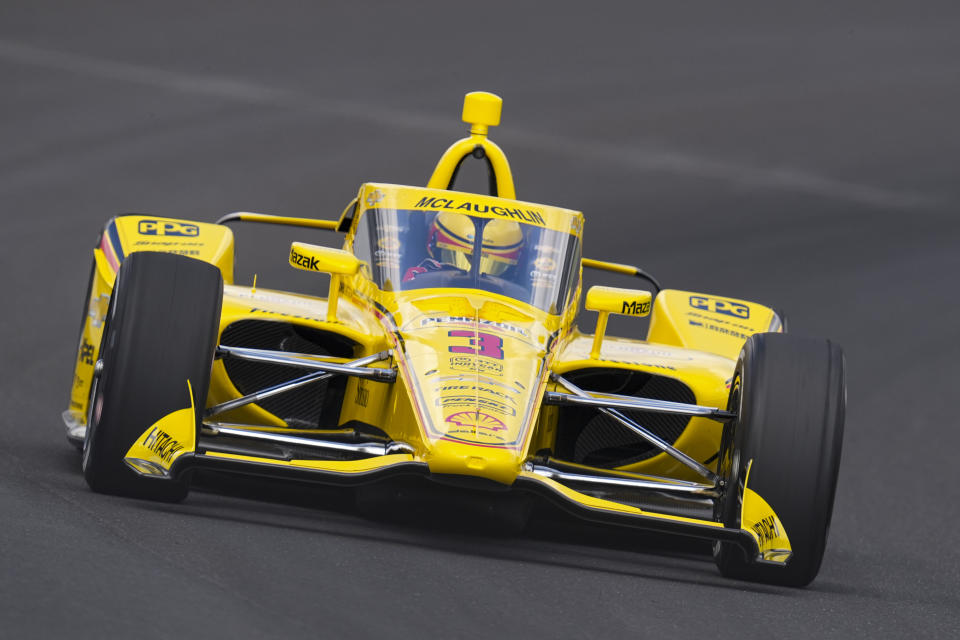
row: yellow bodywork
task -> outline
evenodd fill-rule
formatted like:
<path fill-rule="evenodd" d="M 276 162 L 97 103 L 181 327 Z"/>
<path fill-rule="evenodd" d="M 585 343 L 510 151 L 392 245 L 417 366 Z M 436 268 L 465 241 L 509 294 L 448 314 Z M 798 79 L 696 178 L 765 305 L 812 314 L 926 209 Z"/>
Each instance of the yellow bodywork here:
<path fill-rule="evenodd" d="M 233 285 L 233 235 L 225 226 L 137 215 L 111 219 L 94 254 L 95 267 L 82 330 L 68 417 L 80 429 L 86 422 L 87 398 L 110 295 L 120 262 L 133 251 L 170 251 L 208 262 L 221 269 L 225 285 L 219 333 L 242 320 L 262 320 L 333 334 L 350 342 L 353 352 L 333 360 L 340 363 L 391 349 L 392 358 L 374 365 L 398 370 L 395 384 L 348 377 L 336 423 L 318 425 L 318 433 L 348 433 L 351 425 L 366 424 L 411 447 L 413 452 L 358 460 L 279 460 L 215 451 L 204 455 L 232 462 L 356 475 L 411 462 L 424 463 L 431 474 L 481 477 L 506 486 L 521 480 L 545 486 L 570 501 L 590 509 L 723 529 L 717 521 L 657 513 L 580 492 L 531 472 L 525 465 L 542 451 L 550 451 L 557 436 L 558 407 L 542 405 L 544 391 L 565 391 L 549 377 L 593 368 L 643 372 L 680 381 L 693 392 L 696 404 L 725 408 L 736 360 L 745 339 L 754 333 L 779 329 L 779 319 L 771 309 L 749 301 L 666 289 L 653 298 L 646 292 L 598 288 L 587 299 L 588 310 L 651 316 L 646 341 L 583 333 L 574 325 L 583 295 L 579 268 L 569 304 L 555 313 L 491 291 L 451 288 L 404 290 L 380 290 L 371 278 L 371 265 L 354 258 L 359 220 L 377 210 L 445 212 L 542 228 L 582 238 L 584 222 L 581 212 L 517 200 L 513 180 L 504 152 L 487 138 L 488 128 L 499 123 L 499 97 L 478 93 L 463 108 L 472 133 L 446 150 L 426 188 L 367 182 L 338 221 L 319 221 L 251 213 L 233 214 L 233 219 L 336 230 L 346 233 L 341 250 L 294 243 L 289 259 L 296 268 L 332 274 L 330 292 L 325 298 Z M 129 450 L 126 461 L 143 474 L 163 475 L 180 455 L 197 452 L 193 407 L 184 407 L 148 428 Z M 790 555 L 789 541 L 777 516 L 760 495 L 745 489 L 741 527 L 752 536 L 765 559 L 782 563 Z M 693 416 L 674 445 L 715 471 L 723 426 L 719 421 Z M 447 190 L 463 157 L 481 152 L 495 170 L 497 197 Z M 663 453 L 607 471 L 697 481 L 692 471 Z M 261 426 L 264 431 L 301 432 L 255 402 L 218 416 L 223 422 Z M 210 387 L 203 396 L 208 407 L 242 396 L 219 359 L 213 362 Z M 583 265 L 636 276 L 637 268 L 583 258 Z"/>
<path fill-rule="evenodd" d="M 84 303 L 84 312 L 69 406 L 63 417 L 75 429 L 85 425 L 94 366 L 99 356 L 99 350 L 110 299 L 119 266 L 127 255 L 140 250 L 180 254 L 218 266 L 225 284 L 233 283 L 234 243 L 232 230 L 221 225 L 181 220 L 148 215 L 126 215 L 113 218 L 107 223 L 93 252 L 93 265 L 87 298 Z"/>
<path fill-rule="evenodd" d="M 763 498 L 749 487 L 749 475 L 753 460 L 748 463 L 747 472 L 741 506 L 741 528 L 747 531 L 755 538 L 759 551 L 760 556 L 766 561 L 778 563 L 785 563 L 791 556 L 791 546 L 785 529 L 779 518 L 770 506 Z"/>
<path fill-rule="evenodd" d="M 717 354 L 736 360 L 745 341 L 751 334 L 779 330 L 780 320 L 772 309 L 749 301 L 690 292 L 665 290 L 657 297 L 648 335 L 648 341 L 674 345 Z"/>

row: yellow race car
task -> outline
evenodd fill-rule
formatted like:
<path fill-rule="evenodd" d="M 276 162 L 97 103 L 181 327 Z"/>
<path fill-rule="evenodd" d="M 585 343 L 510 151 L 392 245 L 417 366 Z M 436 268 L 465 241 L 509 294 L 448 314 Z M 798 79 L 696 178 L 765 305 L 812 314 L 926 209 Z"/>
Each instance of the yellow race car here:
<path fill-rule="evenodd" d="M 804 586 L 816 576 L 824 553 L 841 452 L 845 397 L 843 354 L 833 342 L 787 335 L 780 314 L 760 304 L 721 296 L 665 289 L 636 267 L 581 257 L 584 216 L 576 211 L 517 200 L 508 160 L 487 132 L 500 121 L 501 99 L 491 93 L 468 93 L 462 113 L 471 133 L 445 151 L 426 187 L 365 183 L 337 221 L 243 213 L 228 214 L 215 224 L 142 215 L 116 216 L 106 224 L 94 252 L 69 407 L 64 413 L 68 438 L 82 450 L 83 475 L 93 491 L 167 501 L 183 500 L 195 469 L 350 486 L 389 486 L 393 483 L 456 487 L 457 494 L 520 505 L 546 499 L 585 519 L 714 541 L 715 559 L 723 575 L 778 584 Z M 242 221 L 334 230 L 345 235 L 342 249 L 294 242 L 287 259 L 296 269 L 330 275 L 326 299 L 233 283 L 234 237 L 227 224 Z M 485 161 L 490 177 L 489 196 L 452 190 L 459 167 L 470 156 Z M 582 268 L 638 276 L 656 291 L 582 286 Z M 605 335 L 609 313 L 651 318 L 646 341 Z M 598 314 L 595 334 L 582 334 L 575 322 L 584 311 Z"/>

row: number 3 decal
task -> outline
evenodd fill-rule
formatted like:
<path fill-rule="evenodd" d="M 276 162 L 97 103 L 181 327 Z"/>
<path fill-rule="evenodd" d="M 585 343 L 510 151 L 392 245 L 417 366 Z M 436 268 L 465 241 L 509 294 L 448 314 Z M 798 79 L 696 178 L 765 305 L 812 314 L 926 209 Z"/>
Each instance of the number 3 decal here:
<path fill-rule="evenodd" d="M 469 330 L 452 330 L 448 332 L 448 337 L 461 338 L 469 338 L 469 346 L 449 346 L 450 353 L 478 355 L 500 360 L 504 359 L 503 342 L 502 338 L 490 333 L 479 332 L 479 333 Z"/>

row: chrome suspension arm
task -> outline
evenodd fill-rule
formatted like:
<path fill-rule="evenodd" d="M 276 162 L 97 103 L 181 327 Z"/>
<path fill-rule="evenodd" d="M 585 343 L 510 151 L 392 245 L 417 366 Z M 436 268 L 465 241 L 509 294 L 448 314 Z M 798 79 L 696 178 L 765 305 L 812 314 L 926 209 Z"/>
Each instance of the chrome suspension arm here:
<path fill-rule="evenodd" d="M 589 406 L 601 408 L 636 410 L 658 413 L 665 413 L 678 415 L 697 416 L 723 421 L 735 418 L 737 414 L 716 408 L 691 404 L 595 392 L 584 396 L 553 392 L 547 392 L 544 397 L 545 404 L 555 405 L 568 405 Z"/>
<path fill-rule="evenodd" d="M 207 408 L 203 414 L 207 417 L 228 411 L 312 383 L 329 378 L 336 374 L 327 371 L 328 363 L 316 363 L 324 365 L 324 370 L 319 370 L 301 377 L 269 387 L 260 391 Z M 389 358 L 391 354 L 390 350 L 384 351 L 337 366 L 341 368 L 345 367 L 350 370 L 342 372 L 352 375 L 357 371 L 393 371 L 380 369 L 363 369 L 366 365 Z"/>
<path fill-rule="evenodd" d="M 554 374 L 554 379 L 576 396 L 584 399 L 599 400 L 598 404 L 590 404 L 596 406 L 603 413 L 609 416 L 641 437 L 657 448 L 671 456 L 700 475 L 706 478 L 716 486 L 719 479 L 717 475 L 700 463 L 663 440 L 656 435 L 615 409 L 608 408 L 611 404 L 604 400 L 594 398 L 589 394 L 561 376 Z M 631 408 L 646 409 L 646 407 L 639 406 Z"/>
<path fill-rule="evenodd" d="M 383 456 L 395 453 L 411 453 L 415 450 L 408 444 L 396 441 L 387 443 L 377 442 L 341 442 L 287 434 L 271 433 L 244 428 L 237 428 L 233 425 L 216 422 L 203 422 L 203 435 L 214 436 L 227 436 L 236 438 L 262 441 L 282 445 L 292 445 L 316 449 L 331 452 L 345 452 L 360 453 L 372 456 Z"/>
<path fill-rule="evenodd" d="M 220 345 L 217 350 L 218 354 L 244 360 L 284 365 L 296 367 L 373 379 L 386 382 L 393 382 L 396 377 L 396 371 L 392 369 L 370 368 L 356 365 L 357 361 L 340 364 L 324 361 L 324 356 L 315 356 L 311 354 L 303 354 L 238 347 Z"/>

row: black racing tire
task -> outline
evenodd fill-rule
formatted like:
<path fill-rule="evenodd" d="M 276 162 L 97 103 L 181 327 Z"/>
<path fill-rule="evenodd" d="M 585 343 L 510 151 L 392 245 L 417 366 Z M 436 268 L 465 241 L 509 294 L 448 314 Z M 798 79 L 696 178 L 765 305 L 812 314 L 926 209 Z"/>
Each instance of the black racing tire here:
<path fill-rule="evenodd" d="M 186 382 L 192 385 L 198 426 L 204 408 L 218 332 L 223 291 L 222 276 L 216 266 L 172 253 L 138 252 L 127 257 L 120 267 L 112 295 L 100 349 L 101 369 L 92 386 L 82 465 L 87 484 L 96 492 L 177 503 L 187 497 L 186 481 L 141 477 L 123 462 L 126 452 L 141 434 L 165 415 L 191 405 Z"/>
<path fill-rule="evenodd" d="M 805 587 L 816 577 L 822 561 L 830 525 L 842 447 L 846 395 L 843 351 L 831 341 L 778 333 L 752 335 L 744 345 L 735 371 L 729 405 L 739 416 L 725 427 L 719 472 L 725 483 L 725 493 L 718 505 L 718 514 L 725 526 L 739 528 L 743 485 L 750 460 L 749 487 L 765 499 L 780 519 L 789 538 L 793 554 L 785 567 L 754 563 L 733 543 L 716 543 L 715 560 L 722 575 L 732 578 L 793 587 Z"/>

